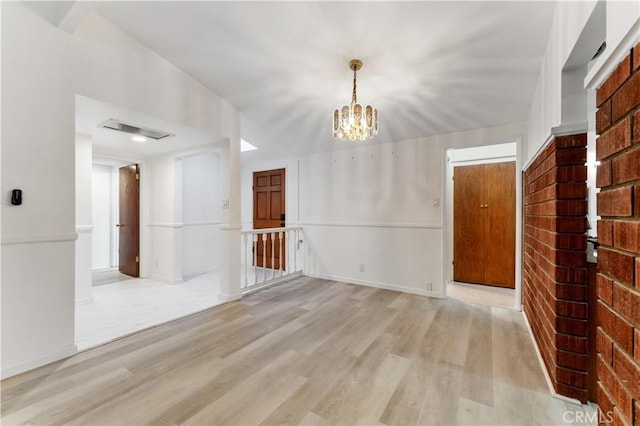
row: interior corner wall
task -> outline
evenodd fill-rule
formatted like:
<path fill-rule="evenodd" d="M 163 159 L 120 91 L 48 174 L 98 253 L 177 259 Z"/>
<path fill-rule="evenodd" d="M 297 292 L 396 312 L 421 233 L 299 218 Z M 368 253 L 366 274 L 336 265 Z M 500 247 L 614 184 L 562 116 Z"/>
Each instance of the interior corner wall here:
<path fill-rule="evenodd" d="M 587 134 L 556 137 L 533 161 L 524 173 L 524 257 L 523 280 L 523 307 L 556 393 L 586 402 L 588 378 L 587 371 L 587 316 L 588 312 L 586 254 L 587 170 L 585 165 Z"/>
<path fill-rule="evenodd" d="M 197 275 L 214 271 L 219 267 L 220 234 L 220 159 L 218 154 L 213 152 L 206 152 L 200 154 L 184 157 L 182 161 L 183 185 L 182 193 L 183 211 L 182 219 L 183 229 L 182 251 L 183 259 L 183 277 L 187 278 Z"/>
<path fill-rule="evenodd" d="M 596 92 L 596 130 L 599 136 L 596 142 L 596 159 L 601 162 L 597 169 L 596 183 L 600 190 L 597 199 L 597 212 L 602 218 L 597 222 L 599 246 L 598 250 L 597 301 L 597 399 L 603 423 L 626 424 L 640 424 L 640 42 L 623 59 Z"/>
<path fill-rule="evenodd" d="M 68 35 L 61 32 L 17 2 L 1 2 L 2 64 L 12 64 L 2 68 L 2 163 L 1 167 L 3 191 L 15 188 L 23 189 L 23 204 L 19 207 L 2 202 L 2 319 L 1 323 L 2 349 L 2 377 L 6 377 L 74 353 L 75 249 L 75 154 L 74 103 L 72 58 Z M 5 200 L 9 197 L 6 191 L 2 196 Z"/>

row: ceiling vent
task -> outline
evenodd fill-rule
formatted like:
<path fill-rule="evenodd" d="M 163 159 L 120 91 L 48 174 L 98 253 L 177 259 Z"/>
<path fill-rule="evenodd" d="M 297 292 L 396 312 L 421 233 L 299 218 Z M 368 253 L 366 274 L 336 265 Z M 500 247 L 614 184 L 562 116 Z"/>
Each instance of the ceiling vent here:
<path fill-rule="evenodd" d="M 146 137 L 151 138 L 157 140 L 159 140 L 176 135 L 169 133 L 147 128 L 142 128 L 129 123 L 126 123 L 119 120 L 111 119 L 97 126 L 100 127 Z"/>

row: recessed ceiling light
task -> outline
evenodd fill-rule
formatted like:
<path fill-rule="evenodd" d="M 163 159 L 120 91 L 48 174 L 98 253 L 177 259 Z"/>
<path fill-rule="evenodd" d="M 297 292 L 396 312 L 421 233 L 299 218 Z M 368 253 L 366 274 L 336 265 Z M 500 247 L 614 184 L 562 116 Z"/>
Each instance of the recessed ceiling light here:
<path fill-rule="evenodd" d="M 147 139 L 145 137 L 139 136 L 133 136 L 132 139 L 133 141 L 140 142 L 146 142 Z"/>
<path fill-rule="evenodd" d="M 253 150 L 257 150 L 258 148 L 243 139 L 241 139 L 241 146 L 240 148 L 241 152 L 251 151 Z"/>

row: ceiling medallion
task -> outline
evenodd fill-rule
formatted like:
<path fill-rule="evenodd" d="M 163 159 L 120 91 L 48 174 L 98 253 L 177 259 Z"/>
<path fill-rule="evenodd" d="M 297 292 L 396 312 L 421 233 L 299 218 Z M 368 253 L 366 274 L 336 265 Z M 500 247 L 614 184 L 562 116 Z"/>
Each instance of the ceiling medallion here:
<path fill-rule="evenodd" d="M 378 132 L 378 121 L 377 110 L 370 105 L 363 108 L 361 104 L 357 103 L 357 72 L 361 69 L 363 64 L 361 60 L 353 59 L 349 63 L 349 67 L 353 72 L 353 87 L 351 104 L 335 110 L 333 114 L 333 136 L 338 139 L 354 141 L 359 140 L 365 140 L 369 138 L 373 138 Z"/>

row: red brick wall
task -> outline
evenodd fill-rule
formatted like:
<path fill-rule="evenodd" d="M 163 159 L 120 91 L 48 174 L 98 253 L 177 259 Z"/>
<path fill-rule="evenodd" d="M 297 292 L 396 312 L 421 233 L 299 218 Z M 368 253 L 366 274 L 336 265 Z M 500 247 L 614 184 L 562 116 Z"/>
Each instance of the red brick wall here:
<path fill-rule="evenodd" d="M 586 184 L 586 134 L 556 137 L 552 142 L 532 163 L 525 171 L 524 182 L 524 232 L 523 305 L 537 343 L 556 391 L 560 394 L 587 402 L 587 297 L 586 240 L 587 189 Z"/>
<path fill-rule="evenodd" d="M 638 44 L 597 91 L 596 130 L 599 136 L 596 143 L 596 157 L 601 163 L 597 170 L 597 186 L 601 188 L 597 202 L 598 213 L 602 218 L 598 223 L 598 238 L 602 245 L 598 251 L 597 292 L 598 296 L 597 363 L 597 374 L 598 378 L 597 401 L 602 412 L 601 422 L 607 420 L 607 414 L 613 411 L 615 424 L 640 424 L 640 44 Z"/>

